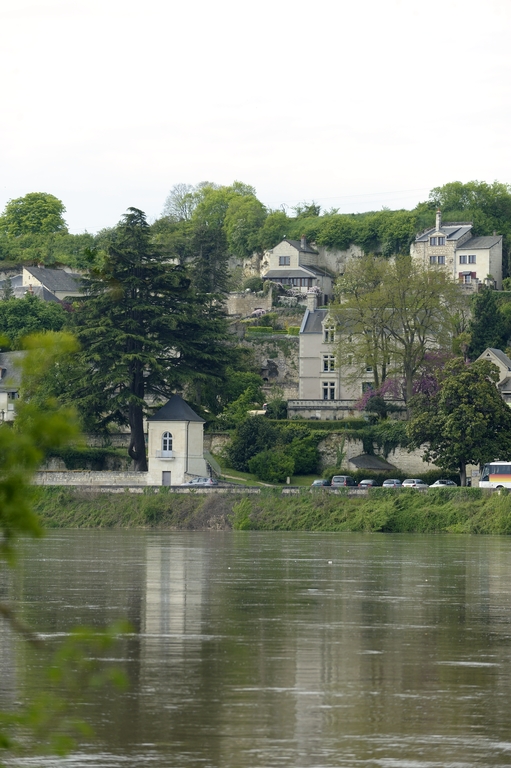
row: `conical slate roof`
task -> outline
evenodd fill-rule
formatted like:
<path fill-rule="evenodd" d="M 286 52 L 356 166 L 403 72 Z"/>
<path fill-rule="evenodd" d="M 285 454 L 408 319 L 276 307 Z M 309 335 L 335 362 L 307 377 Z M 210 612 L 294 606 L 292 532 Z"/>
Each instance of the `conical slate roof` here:
<path fill-rule="evenodd" d="M 197 415 L 181 397 L 177 394 L 172 396 L 168 402 L 153 415 L 146 420 L 149 421 L 177 421 L 200 422 L 204 423 L 204 419 Z"/>

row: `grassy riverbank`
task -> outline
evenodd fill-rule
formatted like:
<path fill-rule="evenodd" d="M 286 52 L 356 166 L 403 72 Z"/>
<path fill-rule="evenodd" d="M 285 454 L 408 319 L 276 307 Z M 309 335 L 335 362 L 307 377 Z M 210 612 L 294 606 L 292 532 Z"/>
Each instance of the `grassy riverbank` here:
<path fill-rule="evenodd" d="M 511 495 L 506 492 L 490 494 L 476 489 L 438 489 L 422 493 L 412 490 L 394 490 L 373 489 L 367 495 L 356 497 L 319 490 L 312 492 L 305 490 L 296 495 L 282 495 L 280 491 L 265 488 L 260 494 L 228 493 L 189 494 L 173 493 L 165 489 L 155 493 L 96 493 L 81 489 L 41 488 L 37 490 L 36 510 L 46 528 L 147 528 L 174 530 L 228 530 L 331 531 L 511 534 Z"/>

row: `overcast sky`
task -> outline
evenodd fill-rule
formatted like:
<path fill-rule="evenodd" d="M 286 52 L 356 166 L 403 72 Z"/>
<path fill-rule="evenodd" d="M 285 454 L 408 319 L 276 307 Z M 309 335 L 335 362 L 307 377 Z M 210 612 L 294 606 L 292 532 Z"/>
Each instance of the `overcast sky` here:
<path fill-rule="evenodd" d="M 236 179 L 255 186 L 259 199 L 271 208 L 314 200 L 324 208 L 346 212 L 415 206 L 433 187 L 455 180 L 511 181 L 510 129 L 511 125 L 511 0 L 259 0 L 255 2 L 196 0 L 0 0 L 2 115 L 0 122 L 0 212 L 8 200 L 32 192 L 50 192 L 64 201 L 70 232 L 95 231 L 115 224 L 129 205 L 143 209 L 151 220 L 159 216 L 171 186 L 208 180 L 227 185 Z"/>

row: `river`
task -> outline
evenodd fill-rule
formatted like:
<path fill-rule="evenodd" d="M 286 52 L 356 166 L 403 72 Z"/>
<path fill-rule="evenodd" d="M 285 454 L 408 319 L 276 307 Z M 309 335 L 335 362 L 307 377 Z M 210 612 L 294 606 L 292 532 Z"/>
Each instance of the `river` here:
<path fill-rule="evenodd" d="M 75 624 L 102 626 L 122 617 L 131 622 L 132 632 L 121 639 L 105 663 L 123 668 L 130 682 L 126 691 L 106 686 L 92 693 L 81 693 L 71 708 L 93 726 L 95 738 L 87 737 L 65 758 L 39 756 L 8 758 L 7 766 L 94 768 L 149 766 L 156 768 L 358 768 L 362 766 L 393 768 L 511 766 L 511 538 L 495 537 L 234 532 L 94 531 L 52 531 L 42 540 L 23 542 L 21 563 L 11 575 L 3 575 L 2 590 L 17 605 L 22 617 L 57 646 Z M 33 651 L 3 623 L 0 629 L 0 701 L 5 705 L 40 690 L 43 651 Z"/>

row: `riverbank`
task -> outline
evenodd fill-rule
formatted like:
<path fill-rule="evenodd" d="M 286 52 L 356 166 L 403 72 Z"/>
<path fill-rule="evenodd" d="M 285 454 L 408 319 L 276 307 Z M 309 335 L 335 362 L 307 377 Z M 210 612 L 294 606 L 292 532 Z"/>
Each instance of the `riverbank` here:
<path fill-rule="evenodd" d="M 506 492 L 491 493 L 477 489 L 444 489 L 430 490 L 426 493 L 403 489 L 398 490 L 374 489 L 362 497 L 330 493 L 326 490 L 304 490 L 296 495 L 283 496 L 279 490 L 265 489 L 258 495 L 243 493 L 175 493 L 167 489 L 139 494 L 126 493 L 98 493 L 86 489 L 54 488 L 37 488 L 35 508 L 45 528 L 148 528 L 166 530 L 236 530 L 389 532 L 511 534 L 511 495 Z"/>

